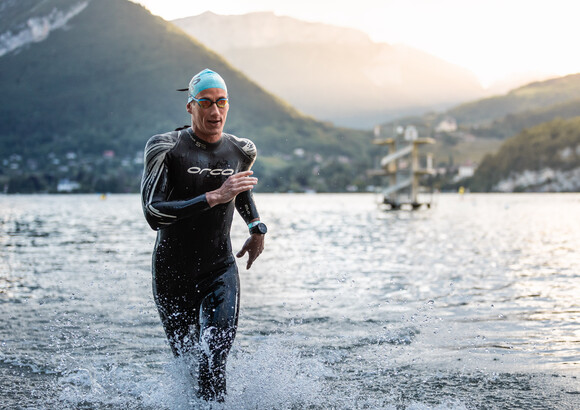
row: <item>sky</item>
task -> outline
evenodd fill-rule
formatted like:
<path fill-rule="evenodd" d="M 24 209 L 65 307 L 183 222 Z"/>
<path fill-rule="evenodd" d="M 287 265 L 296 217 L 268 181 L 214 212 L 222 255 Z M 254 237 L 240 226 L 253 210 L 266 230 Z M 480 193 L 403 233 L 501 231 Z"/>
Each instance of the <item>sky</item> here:
<path fill-rule="evenodd" d="M 580 1 L 576 0 L 360 0 L 352 1 L 330 0 L 228 0 L 210 1 L 188 0 L 132 0 L 144 5 L 153 13 L 167 20 L 197 15 L 207 11 L 225 15 L 236 15 L 259 11 L 271 11 L 280 16 L 288 16 L 311 22 L 319 22 L 358 29 L 367 33 L 373 41 L 412 46 L 472 71 L 485 87 L 511 77 L 531 74 L 535 76 L 562 75 L 580 72 L 580 22 Z"/>

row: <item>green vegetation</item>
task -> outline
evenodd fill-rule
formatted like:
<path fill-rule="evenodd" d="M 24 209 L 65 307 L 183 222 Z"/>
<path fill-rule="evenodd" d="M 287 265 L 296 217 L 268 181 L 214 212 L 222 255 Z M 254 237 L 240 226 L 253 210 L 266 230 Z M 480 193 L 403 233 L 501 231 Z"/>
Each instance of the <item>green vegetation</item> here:
<path fill-rule="evenodd" d="M 541 109 L 580 98 L 580 73 L 541 82 L 535 82 L 511 91 L 505 95 L 492 97 L 461 105 L 448 111 L 447 115 L 453 116 L 459 124 L 474 125 L 485 125 L 495 120 L 501 119 L 510 114 L 521 113 L 527 111 Z"/>
<path fill-rule="evenodd" d="M 480 137 L 490 139 L 505 139 L 515 135 L 524 129 L 532 127 L 539 124 L 553 120 L 555 118 L 570 118 L 580 116 L 580 99 L 573 99 L 573 100 L 515 114 L 508 114 L 503 118 L 495 120 L 487 126 L 471 127 L 465 127 L 469 132 Z"/>
<path fill-rule="evenodd" d="M 359 183 L 369 162 L 371 133 L 335 127 L 302 115 L 287 104 L 254 84 L 219 56 L 166 21 L 152 15 L 140 6 L 128 1 L 93 0 L 87 8 L 67 23 L 66 29 L 55 30 L 44 42 L 30 44 L 0 58 L 0 164 L 0 188 L 7 192 L 55 192 L 59 181 L 66 179 L 79 183 L 75 191 L 137 192 L 139 185 L 144 144 L 151 135 L 171 130 L 190 122 L 185 109 L 186 95 L 174 90 L 186 87 L 192 75 L 204 68 L 210 67 L 221 73 L 228 83 L 231 105 L 225 131 L 254 140 L 260 153 L 255 167 L 269 183 L 260 185 L 260 189 L 274 191 L 306 189 L 343 190 L 350 185 Z M 333 181 L 323 171 L 341 161 L 348 163 L 350 167 L 338 167 Z M 72 0 L 46 0 L 43 7 L 77 3 Z M 25 20 L 26 1 L 11 12 Z M 308 152 L 297 158 L 293 152 L 298 148 Z"/>
<path fill-rule="evenodd" d="M 570 119 L 557 119 L 525 130 L 516 136 L 507 140 L 495 155 L 487 155 L 482 161 L 469 185 L 473 191 L 491 191 L 494 185 L 511 174 L 528 170 L 532 171 L 547 168 L 562 170 L 568 170 L 580 167 L 580 116 Z"/>
<path fill-rule="evenodd" d="M 453 167 L 458 165 L 470 163 L 480 163 L 487 153 L 496 152 L 503 142 L 497 139 L 490 139 L 475 137 L 469 139 L 445 137 L 443 138 L 438 138 L 437 143 L 429 148 L 437 162 L 441 166 Z"/>
<path fill-rule="evenodd" d="M 433 132 L 439 122 L 448 117 L 454 118 L 459 128 L 458 132 L 469 133 L 478 137 L 504 139 L 512 136 L 523 130 L 543 122 L 549 121 L 557 117 L 568 118 L 580 115 L 580 74 L 575 74 L 540 82 L 532 83 L 514 90 L 504 95 L 487 98 L 463 104 L 444 112 L 437 113 L 431 112 L 419 116 L 400 118 L 393 122 L 383 125 L 387 128 L 397 125 L 414 125 L 419 129 L 422 135 Z"/>

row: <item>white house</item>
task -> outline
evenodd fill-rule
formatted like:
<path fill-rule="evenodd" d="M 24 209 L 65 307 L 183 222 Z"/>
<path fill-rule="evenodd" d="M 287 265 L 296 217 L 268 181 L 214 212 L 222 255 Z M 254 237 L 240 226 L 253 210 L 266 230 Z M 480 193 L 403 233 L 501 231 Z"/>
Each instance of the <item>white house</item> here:
<path fill-rule="evenodd" d="M 453 132 L 457 130 L 457 124 L 456 120 L 452 117 L 446 117 L 436 126 L 435 131 L 438 132 Z"/>

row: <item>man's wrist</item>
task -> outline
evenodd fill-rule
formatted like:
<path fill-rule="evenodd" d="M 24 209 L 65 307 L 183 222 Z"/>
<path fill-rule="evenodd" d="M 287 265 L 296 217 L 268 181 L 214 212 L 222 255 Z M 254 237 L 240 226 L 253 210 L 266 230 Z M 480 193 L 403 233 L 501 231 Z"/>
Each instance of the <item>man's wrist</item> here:
<path fill-rule="evenodd" d="M 248 224 L 248 229 L 250 229 L 259 224 L 260 223 L 262 222 L 258 219 L 259 220 L 255 220 L 249 223 Z"/>
<path fill-rule="evenodd" d="M 214 207 L 215 205 L 219 204 L 219 196 L 216 191 L 210 191 L 205 194 L 206 196 L 206 200 L 208 204 L 210 207 Z"/>
<path fill-rule="evenodd" d="M 249 223 L 248 226 L 250 234 L 258 234 L 263 235 L 267 232 L 267 228 L 266 225 L 259 220 L 256 220 Z"/>

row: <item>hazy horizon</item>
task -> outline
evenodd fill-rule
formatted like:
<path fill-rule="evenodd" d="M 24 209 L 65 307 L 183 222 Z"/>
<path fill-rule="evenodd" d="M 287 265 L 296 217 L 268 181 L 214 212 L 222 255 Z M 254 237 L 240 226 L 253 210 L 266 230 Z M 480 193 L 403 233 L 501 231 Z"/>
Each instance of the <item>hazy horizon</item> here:
<path fill-rule="evenodd" d="M 337 26 L 355 28 L 368 34 L 373 41 L 394 44 L 405 44 L 472 71 L 484 88 L 518 77 L 529 78 L 530 81 L 580 72 L 580 56 L 572 52 L 580 31 L 574 19 L 580 6 L 566 0 L 553 0 L 548 9 L 544 1 L 530 1 L 515 0 L 508 2 L 496 0 L 464 2 L 460 0 L 413 0 L 402 2 L 391 0 L 362 0 L 356 3 L 340 4 L 334 3 L 329 7 L 327 0 L 299 0 L 292 2 L 257 0 L 244 1 L 226 0 L 216 3 L 191 2 L 186 0 L 132 0 L 145 6 L 154 14 L 168 20 L 198 15 L 208 11 L 223 15 L 241 15 L 253 12 L 267 11 L 305 21 L 325 23 Z"/>

